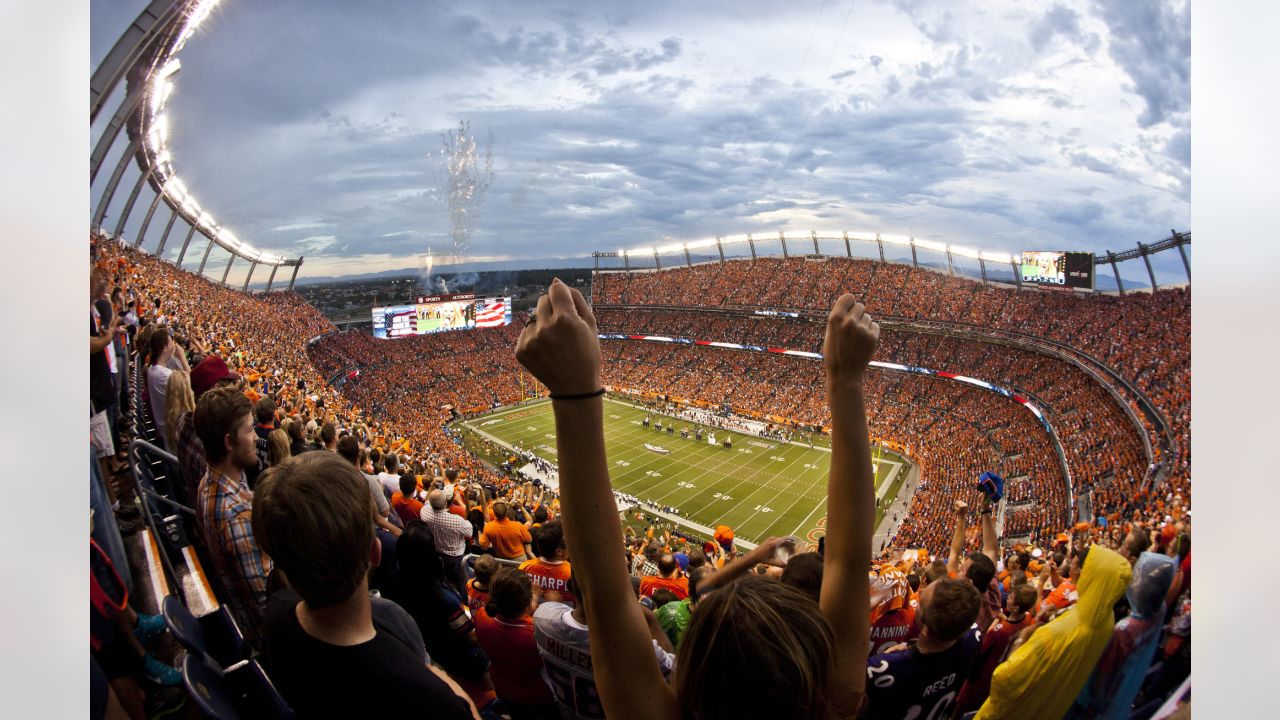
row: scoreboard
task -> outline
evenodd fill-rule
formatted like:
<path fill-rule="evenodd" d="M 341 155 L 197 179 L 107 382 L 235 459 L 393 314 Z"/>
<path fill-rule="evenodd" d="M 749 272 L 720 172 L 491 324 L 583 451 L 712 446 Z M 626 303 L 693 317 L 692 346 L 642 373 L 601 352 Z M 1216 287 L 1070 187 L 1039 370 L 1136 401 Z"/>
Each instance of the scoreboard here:
<path fill-rule="evenodd" d="M 414 304 L 408 304 L 373 308 L 373 336 L 379 338 L 392 338 L 482 327 L 496 327 L 511 323 L 511 297 L 495 297 L 479 298 L 474 294 L 454 294 L 423 297 L 417 298 Z"/>
<path fill-rule="evenodd" d="M 1094 286 L 1094 255 L 1087 252 L 1037 251 L 1026 251 L 1021 254 L 1020 274 L 1022 282 L 1054 287 L 1087 289 L 1092 290 Z"/>

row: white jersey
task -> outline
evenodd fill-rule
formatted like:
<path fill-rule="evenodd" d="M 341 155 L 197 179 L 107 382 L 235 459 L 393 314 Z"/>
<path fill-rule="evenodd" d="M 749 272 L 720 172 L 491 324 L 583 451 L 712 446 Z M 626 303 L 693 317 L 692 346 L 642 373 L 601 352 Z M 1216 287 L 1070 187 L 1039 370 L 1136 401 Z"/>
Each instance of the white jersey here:
<path fill-rule="evenodd" d="M 560 705 L 563 717 L 568 719 L 589 720 L 603 719 L 605 715 L 595 684 L 587 627 L 571 617 L 572 607 L 556 602 L 544 602 L 534 612 L 535 639 L 543 660 L 543 678 L 553 690 Z M 674 666 L 675 655 L 666 652 L 654 641 L 655 656 L 664 675 L 668 674 Z"/>

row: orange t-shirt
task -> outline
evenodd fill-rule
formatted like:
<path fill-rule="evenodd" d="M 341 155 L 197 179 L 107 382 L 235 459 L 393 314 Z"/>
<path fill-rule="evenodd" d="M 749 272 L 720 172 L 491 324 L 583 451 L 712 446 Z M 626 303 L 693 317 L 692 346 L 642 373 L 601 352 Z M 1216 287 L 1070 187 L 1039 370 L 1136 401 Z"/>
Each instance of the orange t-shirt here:
<path fill-rule="evenodd" d="M 688 579 L 684 577 L 674 578 L 665 578 L 658 576 L 646 576 L 641 579 L 640 588 L 640 594 L 644 596 L 652 596 L 657 589 L 669 589 L 681 600 L 689 597 Z"/>
<path fill-rule="evenodd" d="M 1077 593 L 1076 584 L 1071 580 L 1063 580 L 1043 601 L 1055 606 L 1059 610 L 1065 609 L 1077 600 Z"/>
<path fill-rule="evenodd" d="M 411 496 L 406 499 L 400 491 L 396 491 L 391 498 L 391 504 L 393 509 L 400 518 L 402 522 L 406 525 L 414 520 L 420 519 L 420 513 L 424 506 L 424 503 Z"/>
<path fill-rule="evenodd" d="M 516 559 L 525 553 L 524 545 L 532 543 L 532 539 L 527 529 L 523 524 L 507 519 L 500 521 L 496 519 L 485 524 L 481 538 L 481 545 L 487 547 L 492 546 L 497 557 L 505 559 Z"/>
<path fill-rule="evenodd" d="M 544 591 L 544 601 L 551 601 L 562 602 L 571 606 L 576 606 L 576 597 L 567 590 L 567 582 L 571 573 L 571 564 L 567 561 L 554 562 L 536 558 L 525 561 L 518 568 L 529 575 L 534 583 Z"/>

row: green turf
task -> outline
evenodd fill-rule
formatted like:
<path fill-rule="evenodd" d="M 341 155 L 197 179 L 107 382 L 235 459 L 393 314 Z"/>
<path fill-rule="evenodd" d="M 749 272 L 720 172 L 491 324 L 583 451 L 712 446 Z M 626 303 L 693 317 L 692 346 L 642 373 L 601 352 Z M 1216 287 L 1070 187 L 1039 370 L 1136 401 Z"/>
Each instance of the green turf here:
<path fill-rule="evenodd" d="M 605 434 L 610 474 L 614 489 L 650 501 L 680 509 L 683 518 L 708 527 L 724 524 L 733 527 L 738 538 L 754 542 L 767 537 L 794 534 L 815 542 L 826 522 L 826 482 L 830 453 L 820 443 L 811 448 L 732 432 L 733 449 L 679 437 L 679 427 L 687 422 L 678 421 L 674 435 L 641 427 L 644 411 L 614 399 L 605 400 Z M 544 401 L 463 421 L 463 427 L 489 434 L 500 441 L 529 450 L 554 463 L 556 459 L 554 423 L 549 403 Z M 895 491 L 907 474 L 908 464 L 901 456 L 882 450 L 876 469 L 877 496 Z M 646 443 L 670 450 L 664 455 L 645 448 Z M 722 440 L 726 431 L 716 430 L 717 441 Z M 878 510 L 875 519 L 878 527 L 882 515 Z M 465 432 L 464 437 L 471 441 L 473 433 Z"/>

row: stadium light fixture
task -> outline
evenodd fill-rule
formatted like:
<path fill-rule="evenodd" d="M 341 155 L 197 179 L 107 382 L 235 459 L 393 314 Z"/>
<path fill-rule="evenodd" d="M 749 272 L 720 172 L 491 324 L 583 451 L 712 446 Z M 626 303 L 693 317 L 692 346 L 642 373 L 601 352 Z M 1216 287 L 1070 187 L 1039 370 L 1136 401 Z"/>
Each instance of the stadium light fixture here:
<path fill-rule="evenodd" d="M 158 79 L 167 79 L 181 69 L 181 64 L 179 59 L 174 57 L 167 61 L 157 72 Z"/>
<path fill-rule="evenodd" d="M 981 260 L 1007 264 L 1012 261 L 1012 257 L 1007 253 L 1001 253 L 983 251 L 979 253 Z"/>
<path fill-rule="evenodd" d="M 947 244 L 923 239 L 915 239 L 914 244 L 918 247 L 934 250 L 941 252 L 946 252 L 948 248 Z"/>
<path fill-rule="evenodd" d="M 891 234 L 881 234 L 879 238 L 882 242 L 899 245 L 909 245 L 913 243 L 912 239 L 906 236 Z"/>
<path fill-rule="evenodd" d="M 979 259 L 980 253 L 978 250 L 962 246 L 950 245 L 951 254 L 972 259 Z"/>
<path fill-rule="evenodd" d="M 716 245 L 716 239 L 712 238 L 710 239 L 699 240 L 687 243 L 686 247 L 691 250 L 707 247 L 712 247 Z"/>

